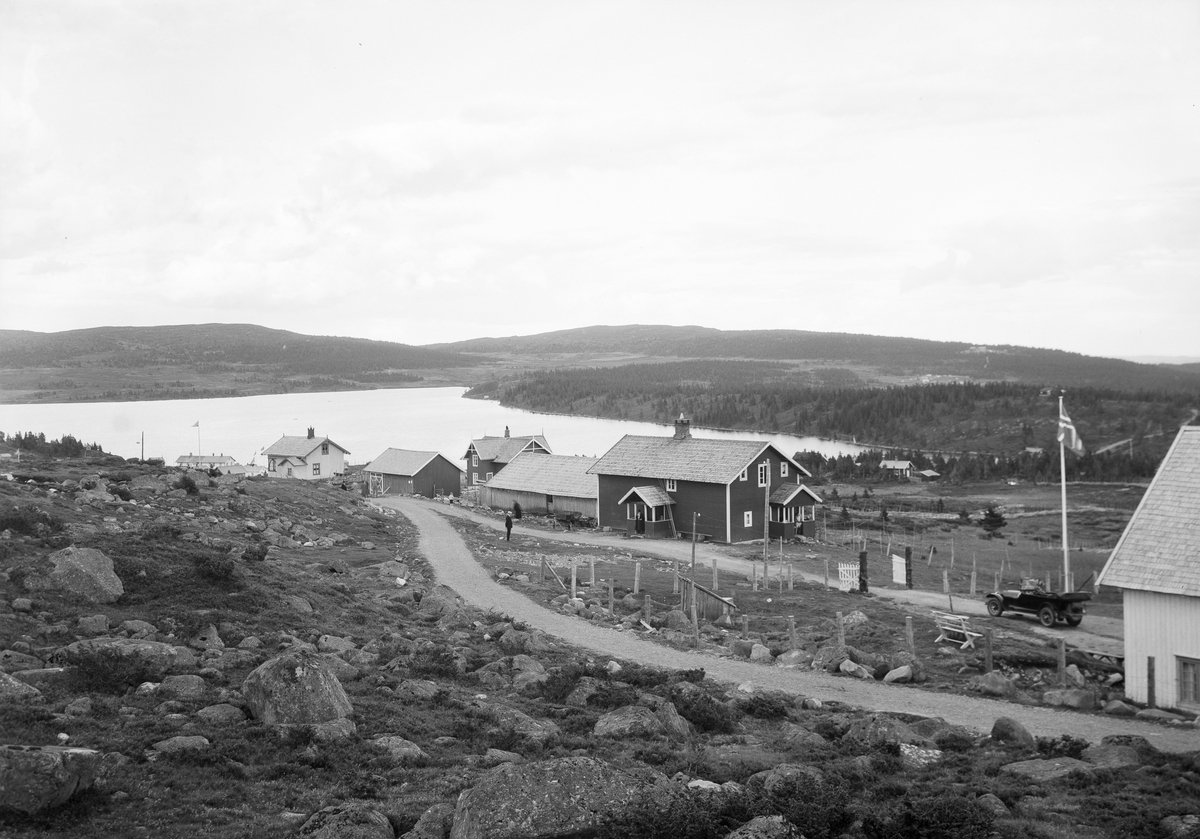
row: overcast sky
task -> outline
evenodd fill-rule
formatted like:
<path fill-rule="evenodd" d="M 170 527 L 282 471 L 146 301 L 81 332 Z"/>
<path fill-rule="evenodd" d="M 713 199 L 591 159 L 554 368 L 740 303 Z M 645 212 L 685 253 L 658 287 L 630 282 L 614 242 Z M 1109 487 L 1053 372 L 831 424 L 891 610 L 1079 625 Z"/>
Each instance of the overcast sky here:
<path fill-rule="evenodd" d="M 607 323 L 698 324 L 726 329 L 791 328 L 1052 347 L 1098 355 L 1200 355 L 1200 8 L 1197 2 L 537 2 L 139 2 L 3 0 L 0 17 L 0 328 L 53 331 L 103 325 L 233 322 L 418 344 Z"/>

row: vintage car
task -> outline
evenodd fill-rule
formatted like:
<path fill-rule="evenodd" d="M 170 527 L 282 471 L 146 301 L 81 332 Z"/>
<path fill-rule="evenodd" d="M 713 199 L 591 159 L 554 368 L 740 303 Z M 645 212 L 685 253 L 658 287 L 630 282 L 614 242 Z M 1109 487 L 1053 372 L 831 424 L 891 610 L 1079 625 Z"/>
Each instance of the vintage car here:
<path fill-rule="evenodd" d="M 1060 620 L 1071 626 L 1079 625 L 1085 613 L 1084 603 L 1092 597 L 1087 592 L 1075 592 L 1059 593 L 1046 591 L 1039 581 L 1031 578 L 1024 578 L 1020 590 L 1006 590 L 991 592 L 986 597 L 986 606 L 989 614 L 995 617 L 1007 611 L 1036 614 L 1042 626 L 1052 627 Z"/>

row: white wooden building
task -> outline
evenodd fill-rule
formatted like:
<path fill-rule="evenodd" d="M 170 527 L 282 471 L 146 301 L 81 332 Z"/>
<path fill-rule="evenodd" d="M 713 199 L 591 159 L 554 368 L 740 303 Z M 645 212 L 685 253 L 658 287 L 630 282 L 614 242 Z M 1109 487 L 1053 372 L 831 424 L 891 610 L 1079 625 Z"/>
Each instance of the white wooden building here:
<path fill-rule="evenodd" d="M 1125 695 L 1136 702 L 1200 713 L 1200 426 L 1183 426 L 1101 573 L 1099 583 L 1123 589 L 1125 636 Z"/>

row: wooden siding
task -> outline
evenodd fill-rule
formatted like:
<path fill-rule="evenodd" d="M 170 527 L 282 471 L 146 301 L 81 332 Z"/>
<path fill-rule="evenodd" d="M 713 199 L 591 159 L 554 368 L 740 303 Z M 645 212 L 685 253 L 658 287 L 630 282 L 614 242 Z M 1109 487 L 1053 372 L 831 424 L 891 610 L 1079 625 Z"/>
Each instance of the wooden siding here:
<path fill-rule="evenodd" d="M 742 542 L 762 539 L 766 494 L 777 488 L 783 483 L 798 484 L 803 476 L 797 473 L 790 463 L 788 478 L 780 478 L 780 463 L 786 462 L 774 448 L 768 448 L 766 452 L 750 465 L 747 471 L 747 481 L 736 479 L 730 484 L 730 542 Z M 764 460 L 769 460 L 771 473 L 769 487 L 763 488 L 758 485 L 757 466 Z M 744 524 L 744 514 L 747 510 L 753 513 L 753 525 L 747 529 Z"/>
<path fill-rule="evenodd" d="M 416 475 L 410 476 L 370 472 L 366 474 L 380 476 L 379 491 L 384 495 L 419 495 L 431 498 L 441 495 L 459 496 L 461 492 L 461 471 L 445 457 L 439 455 L 420 469 Z"/>
<path fill-rule="evenodd" d="M 520 503 L 523 513 L 538 514 L 561 514 L 577 512 L 588 518 L 597 518 L 597 499 L 554 495 L 552 503 L 547 504 L 547 494 L 494 488 L 483 485 L 480 490 L 480 501 L 484 506 L 506 510 L 511 509 L 514 502 Z"/>
<path fill-rule="evenodd" d="M 1124 589 L 1125 661 L 1125 693 L 1133 701 L 1144 703 L 1149 701 L 1148 657 L 1155 657 L 1155 705 L 1161 708 L 1178 708 L 1178 655 L 1200 661 L 1200 598 Z"/>

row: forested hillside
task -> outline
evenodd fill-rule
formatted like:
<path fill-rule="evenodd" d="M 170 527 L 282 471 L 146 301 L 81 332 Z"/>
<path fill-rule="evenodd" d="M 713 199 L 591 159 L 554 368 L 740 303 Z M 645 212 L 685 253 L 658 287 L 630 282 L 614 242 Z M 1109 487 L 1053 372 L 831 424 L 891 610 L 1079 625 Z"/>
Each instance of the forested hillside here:
<path fill-rule="evenodd" d="M 750 359 L 805 362 L 832 367 L 862 367 L 884 380 L 925 376 L 938 376 L 991 381 L 1021 381 L 1033 384 L 1136 390 L 1154 389 L 1195 393 L 1200 390 L 1200 375 L 1182 366 L 1150 365 L 1060 351 L 1014 346 L 978 346 L 965 343 L 838 333 L 785 330 L 726 331 L 692 326 L 684 327 L 632 325 L 628 326 L 598 326 L 510 338 L 483 338 L 438 346 L 442 349 L 475 353 L 545 354 L 550 353 L 621 353 L 659 358 Z"/>
<path fill-rule="evenodd" d="M 939 384 L 868 388 L 813 383 L 811 375 L 795 377 L 786 364 L 740 361 L 691 361 L 539 372 L 473 389 L 470 395 L 491 397 L 513 406 L 539 411 L 665 422 L 684 412 L 699 426 L 752 429 L 835 438 L 929 450 L 1015 452 L 1028 447 L 1052 447 L 1056 430 L 1057 398 L 1039 386 L 1019 383 Z M 1121 439 L 1168 435 L 1189 418 L 1198 396 L 1160 391 L 1124 392 L 1116 389 L 1084 387 L 1069 390 L 1068 407 L 1086 443 L 1092 448 Z"/>

